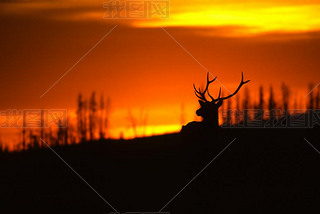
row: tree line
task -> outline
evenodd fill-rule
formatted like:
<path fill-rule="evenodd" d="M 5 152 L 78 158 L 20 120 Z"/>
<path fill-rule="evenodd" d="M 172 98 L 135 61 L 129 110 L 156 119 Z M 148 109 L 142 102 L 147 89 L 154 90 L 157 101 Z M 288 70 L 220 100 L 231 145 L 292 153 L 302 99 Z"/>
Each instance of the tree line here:
<path fill-rule="evenodd" d="M 42 140 L 50 146 L 54 146 L 67 145 L 77 143 L 90 142 L 103 139 L 110 137 L 108 132 L 109 130 L 111 103 L 109 97 L 105 98 L 101 93 L 98 100 L 96 92 L 92 92 L 90 96 L 86 98 L 80 93 L 77 98 L 76 123 L 70 123 L 64 128 L 58 120 L 56 127 L 31 129 L 29 128 L 22 128 L 21 134 L 21 141 L 14 150 L 23 150 L 36 149 L 46 147 Z M 274 89 L 271 85 L 267 90 L 261 85 L 256 96 L 254 98 L 247 87 L 243 93 L 236 96 L 232 102 L 229 98 L 222 106 L 221 110 L 227 112 L 227 115 L 222 122 L 228 124 L 237 123 L 239 119 L 236 115 L 230 115 L 233 113 L 225 110 L 232 109 L 240 110 L 247 109 L 258 109 L 269 112 L 269 119 L 276 119 L 282 116 L 275 109 L 287 110 L 290 109 L 320 109 L 320 89 L 313 84 L 309 84 L 308 88 L 309 94 L 304 97 L 298 97 L 284 82 L 281 86 L 277 101 L 275 95 Z M 127 119 L 135 133 L 137 132 L 137 120 L 129 111 Z M 8 151 L 8 147 L 3 142 L 0 135 L 0 152 Z M 181 123 L 185 123 L 185 107 L 181 104 Z M 146 127 L 147 116 L 146 114 L 141 120 Z M 255 117 L 255 115 L 248 115 L 248 117 Z M 67 119 L 70 121 L 70 114 Z"/>

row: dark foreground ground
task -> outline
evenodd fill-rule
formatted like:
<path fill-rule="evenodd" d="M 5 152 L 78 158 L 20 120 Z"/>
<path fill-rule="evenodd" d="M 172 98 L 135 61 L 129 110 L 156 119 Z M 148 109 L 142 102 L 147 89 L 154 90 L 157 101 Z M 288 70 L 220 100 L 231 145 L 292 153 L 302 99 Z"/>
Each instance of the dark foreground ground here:
<path fill-rule="evenodd" d="M 158 211 L 170 201 L 179 191 L 183 189 L 162 211 L 173 213 L 308 213 L 318 213 L 320 209 L 320 154 L 308 144 L 304 137 L 316 148 L 320 151 L 319 130 L 311 129 L 305 130 L 289 129 L 224 129 L 217 135 L 212 135 L 210 139 L 201 139 L 189 137 L 181 138 L 180 134 L 175 134 L 124 141 L 109 140 L 97 142 L 92 142 L 64 147 L 52 147 L 56 152 L 104 198 L 120 213 Z M 0 213 L 106 213 L 115 211 L 95 192 L 53 152 L 48 149 L 0 155 Z M 208 167 L 203 169 L 212 160 L 232 141 L 234 141 Z M 196 178 L 192 180 L 202 169 L 203 170 Z M 182 189 L 191 181 L 188 186 Z"/>

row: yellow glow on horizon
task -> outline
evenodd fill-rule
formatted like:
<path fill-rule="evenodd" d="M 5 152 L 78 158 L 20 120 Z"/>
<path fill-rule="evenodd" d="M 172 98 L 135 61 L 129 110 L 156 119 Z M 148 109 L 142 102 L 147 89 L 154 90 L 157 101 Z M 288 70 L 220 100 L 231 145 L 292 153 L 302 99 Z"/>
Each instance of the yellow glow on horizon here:
<path fill-rule="evenodd" d="M 144 137 L 156 135 L 166 134 L 171 133 L 178 132 L 182 129 L 180 124 L 168 124 L 166 125 L 154 125 L 140 126 L 136 127 L 136 134 L 132 127 L 119 127 L 112 129 L 111 128 L 109 132 L 111 138 L 116 138 L 131 139 L 137 137 Z"/>
<path fill-rule="evenodd" d="M 311 31 L 320 29 L 320 5 L 278 6 L 271 5 L 262 7 L 256 7 L 241 5 L 241 7 L 238 5 L 212 5 L 208 7 L 194 8 L 186 9 L 171 13 L 169 19 L 139 21 L 134 24 L 138 27 L 160 27 L 158 26 L 168 27 L 229 27 L 232 29 L 231 35 L 240 34 L 253 34 L 269 32 L 300 32 Z"/>

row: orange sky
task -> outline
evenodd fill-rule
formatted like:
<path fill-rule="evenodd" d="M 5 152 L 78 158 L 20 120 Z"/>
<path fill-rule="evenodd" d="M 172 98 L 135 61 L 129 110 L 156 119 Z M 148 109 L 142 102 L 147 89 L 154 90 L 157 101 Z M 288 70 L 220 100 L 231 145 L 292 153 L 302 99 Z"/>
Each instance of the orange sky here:
<path fill-rule="evenodd" d="M 311 82 L 318 83 L 320 79 L 319 69 L 320 65 L 320 31 L 320 1 L 293 0 L 279 1 L 237 1 L 233 0 L 215 1 L 170 1 L 170 19 L 155 19 L 123 20 L 103 19 L 105 9 L 101 0 L 97 1 L 27 1 L 19 0 L 0 2 L 1 51 L 0 60 L 1 73 L 0 84 L 0 109 L 49 108 L 65 108 L 71 111 L 75 110 L 77 93 L 81 92 L 88 96 L 94 90 L 111 98 L 113 109 L 111 124 L 114 128 L 127 127 L 129 122 L 125 119 L 129 109 L 137 114 L 142 109 L 147 109 L 149 126 L 174 127 L 180 127 L 180 107 L 183 102 L 186 109 L 186 121 L 193 120 L 195 116 L 194 111 L 197 107 L 197 101 L 193 93 L 192 83 L 204 84 L 206 71 L 159 27 L 162 26 L 207 69 L 215 75 L 231 91 L 236 87 L 240 79 L 240 74 L 243 70 L 246 78 L 252 80 L 248 86 L 254 92 L 261 83 L 267 87 L 271 84 L 278 88 L 283 81 L 291 86 L 292 90 L 302 94 L 307 93 L 307 84 Z M 40 100 L 41 95 L 72 66 L 115 25 L 118 26 L 67 75 Z"/>

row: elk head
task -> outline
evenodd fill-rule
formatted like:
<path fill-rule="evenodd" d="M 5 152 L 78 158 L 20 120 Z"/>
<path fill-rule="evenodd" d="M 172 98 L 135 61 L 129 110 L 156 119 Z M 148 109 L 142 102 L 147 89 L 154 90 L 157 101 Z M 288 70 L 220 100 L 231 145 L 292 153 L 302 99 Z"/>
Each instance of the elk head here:
<path fill-rule="evenodd" d="M 242 74 L 242 78 L 240 83 L 238 87 L 235 91 L 235 92 L 225 97 L 220 97 L 221 95 L 221 86 L 220 88 L 218 98 L 213 98 L 210 94 L 208 89 L 210 84 L 215 81 L 217 77 L 216 76 L 213 80 L 209 80 L 209 71 L 207 74 L 207 83 L 205 88 L 202 92 L 200 88 L 197 90 L 194 84 L 193 85 L 195 91 L 195 95 L 199 98 L 200 110 L 199 108 L 196 112 L 197 115 L 202 117 L 203 118 L 203 122 L 214 125 L 214 126 L 218 127 L 218 111 L 219 107 L 223 104 L 223 100 L 230 98 L 236 94 L 244 84 L 248 83 L 251 80 L 243 81 L 243 72 Z M 210 97 L 211 101 L 207 100 L 206 94 Z"/>

